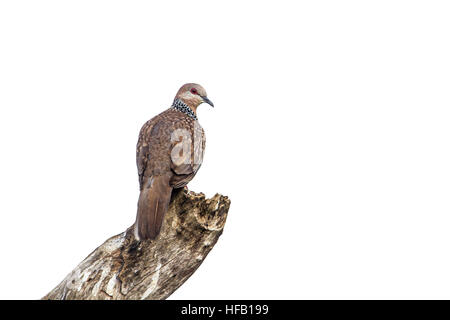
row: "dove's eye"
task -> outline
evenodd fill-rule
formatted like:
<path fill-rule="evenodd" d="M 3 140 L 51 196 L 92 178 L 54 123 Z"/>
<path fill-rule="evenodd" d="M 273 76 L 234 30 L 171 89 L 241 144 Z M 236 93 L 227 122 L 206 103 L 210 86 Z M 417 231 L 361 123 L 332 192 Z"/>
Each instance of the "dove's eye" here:
<path fill-rule="evenodd" d="M 193 88 L 191 88 L 190 92 L 193 94 L 198 94 L 198 93 L 197 89 Z"/>

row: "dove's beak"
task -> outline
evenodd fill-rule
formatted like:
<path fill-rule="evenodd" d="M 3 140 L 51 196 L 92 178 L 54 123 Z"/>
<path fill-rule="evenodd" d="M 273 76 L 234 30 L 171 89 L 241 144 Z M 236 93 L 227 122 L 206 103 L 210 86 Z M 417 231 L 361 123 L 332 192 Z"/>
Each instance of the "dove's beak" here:
<path fill-rule="evenodd" d="M 214 107 L 214 105 L 212 101 L 207 98 L 209 97 L 205 96 L 202 96 L 203 102 L 207 103 L 208 104 L 213 107 Z"/>

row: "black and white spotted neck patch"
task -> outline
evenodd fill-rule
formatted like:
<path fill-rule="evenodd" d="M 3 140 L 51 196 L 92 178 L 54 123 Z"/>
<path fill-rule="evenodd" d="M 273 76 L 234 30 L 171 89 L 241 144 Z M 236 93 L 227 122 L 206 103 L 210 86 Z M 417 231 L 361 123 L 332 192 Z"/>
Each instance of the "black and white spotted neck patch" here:
<path fill-rule="evenodd" d="M 195 120 L 197 120 L 197 117 L 193 111 L 189 106 L 179 99 L 175 99 L 172 105 L 172 108 L 178 111 L 182 112 L 188 116 Z"/>

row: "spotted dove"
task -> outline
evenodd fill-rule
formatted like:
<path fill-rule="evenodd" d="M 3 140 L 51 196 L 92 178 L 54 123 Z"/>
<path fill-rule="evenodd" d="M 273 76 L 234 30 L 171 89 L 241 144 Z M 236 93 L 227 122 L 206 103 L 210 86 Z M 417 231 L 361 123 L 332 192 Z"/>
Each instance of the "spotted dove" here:
<path fill-rule="evenodd" d="M 177 93 L 171 107 L 145 123 L 140 131 L 137 145 L 136 158 L 139 178 L 140 192 L 135 229 L 135 235 L 139 240 L 154 239 L 159 234 L 165 214 L 169 205 L 173 189 L 185 187 L 193 178 L 201 166 L 205 145 L 205 138 L 204 131 L 197 119 L 197 107 L 203 103 L 213 104 L 207 97 L 205 89 L 197 84 L 189 83 L 182 86 Z"/>

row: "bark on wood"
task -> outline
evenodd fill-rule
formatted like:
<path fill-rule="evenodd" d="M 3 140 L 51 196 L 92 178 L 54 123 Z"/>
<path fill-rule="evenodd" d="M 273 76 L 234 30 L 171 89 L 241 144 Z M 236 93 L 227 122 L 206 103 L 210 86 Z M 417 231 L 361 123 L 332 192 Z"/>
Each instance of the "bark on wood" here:
<path fill-rule="evenodd" d="M 112 237 L 95 250 L 70 273 L 60 284 L 42 299 L 164 299 L 168 297 L 190 277 L 200 265 L 213 247 L 222 233 L 231 201 L 225 196 L 217 194 L 209 200 L 202 194 L 197 194 L 183 189 L 174 193 L 160 233 L 155 240 L 140 241 L 136 240 L 133 225 L 122 233 Z"/>

